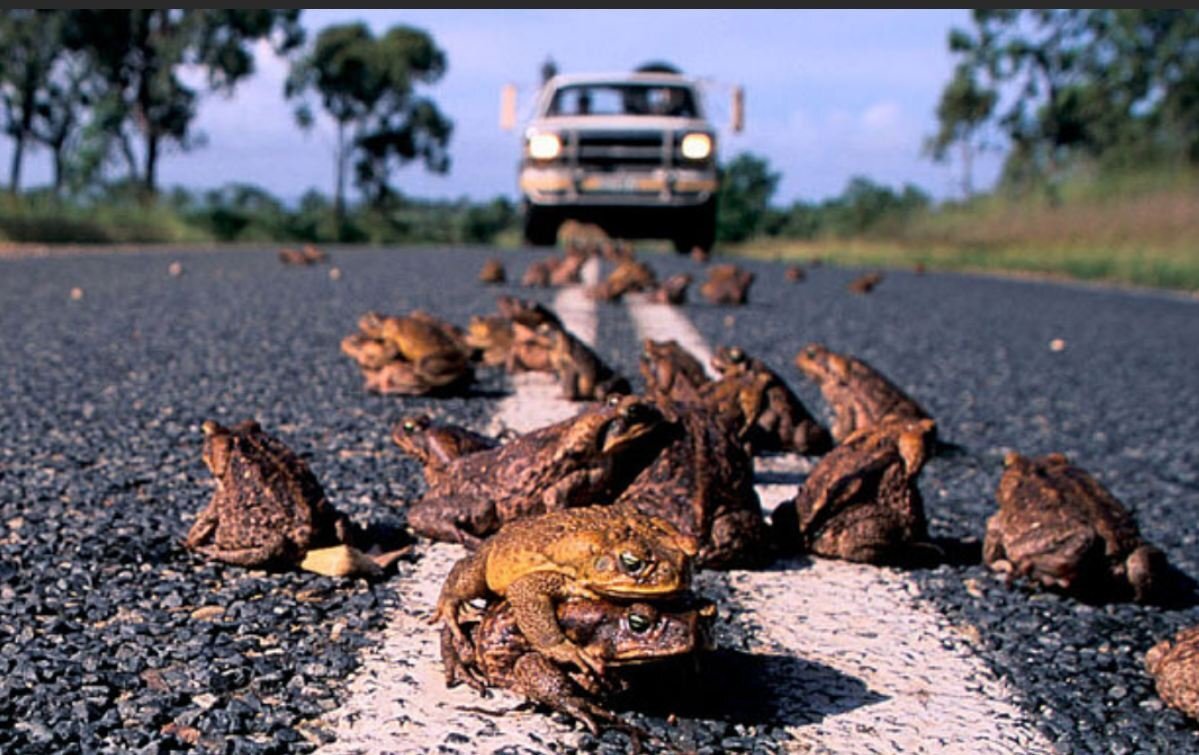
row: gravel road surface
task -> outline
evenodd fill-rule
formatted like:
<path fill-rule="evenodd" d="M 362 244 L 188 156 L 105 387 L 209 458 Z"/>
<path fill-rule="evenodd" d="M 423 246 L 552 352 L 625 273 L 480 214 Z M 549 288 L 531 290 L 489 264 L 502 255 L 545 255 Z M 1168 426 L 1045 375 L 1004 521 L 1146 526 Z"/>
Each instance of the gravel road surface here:
<path fill-rule="evenodd" d="M 472 397 L 448 399 L 385 398 L 364 393 L 358 372 L 336 346 L 365 309 L 398 312 L 421 306 L 456 322 L 493 310 L 496 293 L 511 292 L 553 303 L 555 291 L 481 286 L 474 278 L 489 249 L 330 250 L 337 280 L 328 267 L 284 268 L 271 251 L 149 252 L 0 260 L 0 752 L 174 751 L 255 752 L 339 751 L 334 726 L 365 657 L 377 652 L 391 617 L 430 608 L 403 604 L 402 597 L 429 593 L 404 584 L 423 567 L 409 562 L 383 583 L 254 571 L 204 563 L 178 544 L 212 492 L 212 481 L 200 458 L 202 420 L 231 424 L 252 416 L 308 459 L 335 504 L 357 521 L 388 530 L 403 527 L 403 511 L 394 502 L 420 495 L 420 472 L 387 439 L 390 424 L 415 408 L 483 430 L 491 425 L 512 384 L 497 371 L 483 370 Z M 814 340 L 867 359 L 925 405 L 960 452 L 935 458 L 920 478 L 934 536 L 961 543 L 962 563 L 909 572 L 879 570 L 881 582 L 899 578 L 946 632 L 942 643 L 982 665 L 1041 741 L 1063 752 L 1199 752 L 1199 727 L 1161 705 L 1143 668 L 1143 654 L 1156 640 L 1199 620 L 1193 599 L 1174 607 L 1096 606 L 1004 584 L 974 561 L 1006 449 L 1035 454 L 1061 450 L 1094 474 L 1135 512 L 1143 532 L 1183 573 L 1199 577 L 1199 306 L 1176 296 L 962 276 L 890 272 L 872 295 L 855 297 L 844 290 L 856 271 L 821 266 L 793 285 L 773 263 L 744 263 L 758 274 L 748 307 L 690 304 L 680 310 L 710 346 L 736 343 L 773 366 L 817 413 L 825 404 L 790 362 L 803 344 Z M 755 612 L 736 602 L 752 575 L 704 575 L 700 589 L 720 603 L 719 651 L 695 690 L 657 689 L 630 718 L 680 749 L 772 752 L 811 747 L 795 731 L 887 709 L 888 692 L 822 656 L 797 658 L 761 649 Z M 625 304 L 597 304 L 596 351 L 634 378 L 639 334 Z M 628 741 L 616 731 L 594 739 L 561 717 L 537 714 L 549 733 L 510 751 L 624 750 Z M 921 722 L 916 740 L 892 739 L 866 725 L 852 745 L 829 739 L 825 751 L 937 750 L 935 724 Z M 460 753 L 487 749 L 474 732 L 448 732 L 441 746 Z M 440 663 L 415 649 L 395 673 L 425 675 Z M 660 275 L 699 267 L 675 256 L 645 255 Z M 516 280 L 534 252 L 499 252 Z M 827 564 L 793 565 L 824 578 Z M 786 595 L 774 597 L 771 618 L 786 608 Z M 901 661 L 919 676 L 921 660 Z"/>

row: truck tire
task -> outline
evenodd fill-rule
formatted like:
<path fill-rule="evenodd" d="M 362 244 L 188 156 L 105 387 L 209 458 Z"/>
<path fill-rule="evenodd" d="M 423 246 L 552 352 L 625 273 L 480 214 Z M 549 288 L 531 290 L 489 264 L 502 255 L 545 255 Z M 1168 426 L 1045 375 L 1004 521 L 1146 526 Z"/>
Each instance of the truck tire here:
<path fill-rule="evenodd" d="M 716 206 L 714 200 L 710 200 L 704 204 L 686 212 L 678 227 L 678 232 L 673 238 L 673 244 L 676 252 L 683 254 L 690 253 L 696 246 L 706 251 L 710 251 L 714 245 L 716 232 Z"/>
<path fill-rule="evenodd" d="M 534 246 L 554 246 L 557 242 L 557 234 L 559 226 L 559 219 L 553 211 L 528 204 L 525 211 L 523 234 L 527 243 Z"/>

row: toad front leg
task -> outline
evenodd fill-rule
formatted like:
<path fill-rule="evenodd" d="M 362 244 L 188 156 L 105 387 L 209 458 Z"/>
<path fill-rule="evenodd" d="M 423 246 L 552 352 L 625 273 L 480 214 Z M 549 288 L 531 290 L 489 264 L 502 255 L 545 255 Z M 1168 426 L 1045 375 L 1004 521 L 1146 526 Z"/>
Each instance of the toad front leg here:
<path fill-rule="evenodd" d="M 572 596 L 595 597 L 590 591 L 576 587 L 564 575 L 547 572 L 538 572 L 523 577 L 510 584 L 506 596 L 512 608 L 517 626 L 537 652 L 560 664 L 572 664 L 582 670 L 602 676 L 604 672 L 603 661 L 567 639 L 558 623 L 555 606 L 556 601 Z"/>
<path fill-rule="evenodd" d="M 442 620 L 451 633 L 456 646 L 465 646 L 470 644 L 463 631 L 459 619 L 459 609 L 463 604 L 475 599 L 488 597 L 490 593 L 486 579 L 486 547 L 458 561 L 451 570 L 444 583 L 434 612 L 428 622 L 433 625 Z"/>

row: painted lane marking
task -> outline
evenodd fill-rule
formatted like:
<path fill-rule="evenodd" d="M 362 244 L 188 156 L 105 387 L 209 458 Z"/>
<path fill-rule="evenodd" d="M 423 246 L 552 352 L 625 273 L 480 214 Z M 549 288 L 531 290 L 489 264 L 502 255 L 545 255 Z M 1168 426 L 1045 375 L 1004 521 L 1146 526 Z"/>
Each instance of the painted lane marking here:
<path fill-rule="evenodd" d="M 1013 690 L 990 671 L 965 640 L 970 630 L 954 629 L 946 618 L 921 599 L 917 584 L 900 571 L 831 560 L 790 560 L 769 571 L 737 570 L 703 577 L 726 583 L 734 603 L 752 621 L 745 628 L 753 639 L 750 650 L 762 654 L 782 654 L 832 671 L 781 680 L 773 694 L 782 698 L 778 709 L 809 720 L 819 713 L 817 723 L 787 726 L 795 751 L 833 753 L 894 752 L 1053 753 L 1053 747 L 1020 712 Z M 647 303 L 642 296 L 625 297 L 639 338 L 675 339 L 707 365 L 711 351 L 695 327 L 677 307 Z M 755 460 L 755 473 L 772 479 L 808 473 L 813 463 L 799 455 L 787 454 Z M 766 513 L 795 494 L 795 482 L 755 485 Z M 829 683 L 830 673 L 839 683 Z"/>
<path fill-rule="evenodd" d="M 377 643 L 363 653 L 362 664 L 349 684 L 346 702 L 323 719 L 338 739 L 318 751 L 325 753 L 491 752 L 510 747 L 522 752 L 550 752 L 550 744 L 578 737 L 542 714 L 514 709 L 523 699 L 499 689 L 487 700 L 465 685 L 447 690 L 440 660 L 440 630 L 425 623 L 447 573 L 467 551 L 459 545 L 423 543 L 417 546 L 420 558 L 410 571 L 397 578 L 398 609 L 394 612 Z M 563 400 L 557 380 L 549 374 L 526 372 L 512 377 L 513 393 L 500 401 L 488 431 L 496 433 L 508 428 L 522 433 L 574 416 L 582 405 Z M 596 303 L 585 294 L 585 287 L 597 283 L 600 263 L 593 258 L 582 269 L 583 285 L 562 288 L 552 304 L 566 327 L 587 344 L 593 345 L 597 331 Z M 482 709 L 503 713 L 502 717 L 465 709 Z"/>

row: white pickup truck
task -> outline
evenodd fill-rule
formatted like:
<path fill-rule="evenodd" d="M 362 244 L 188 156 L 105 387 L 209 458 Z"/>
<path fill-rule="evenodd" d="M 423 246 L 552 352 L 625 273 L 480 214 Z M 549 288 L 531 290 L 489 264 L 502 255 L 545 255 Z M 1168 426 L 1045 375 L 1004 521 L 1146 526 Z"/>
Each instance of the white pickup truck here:
<path fill-rule="evenodd" d="M 669 238 L 681 253 L 698 246 L 709 250 L 714 242 L 718 176 L 716 164 L 716 130 L 705 114 L 699 81 L 676 73 L 636 72 L 629 73 L 552 76 L 540 89 L 532 118 L 525 127 L 519 178 L 526 241 L 535 245 L 554 245 L 559 225 L 568 218 L 598 224 L 613 236 Z M 732 128 L 740 131 L 742 98 L 739 89 L 734 90 Z M 508 122 L 514 123 L 514 95 L 512 91 Z"/>

